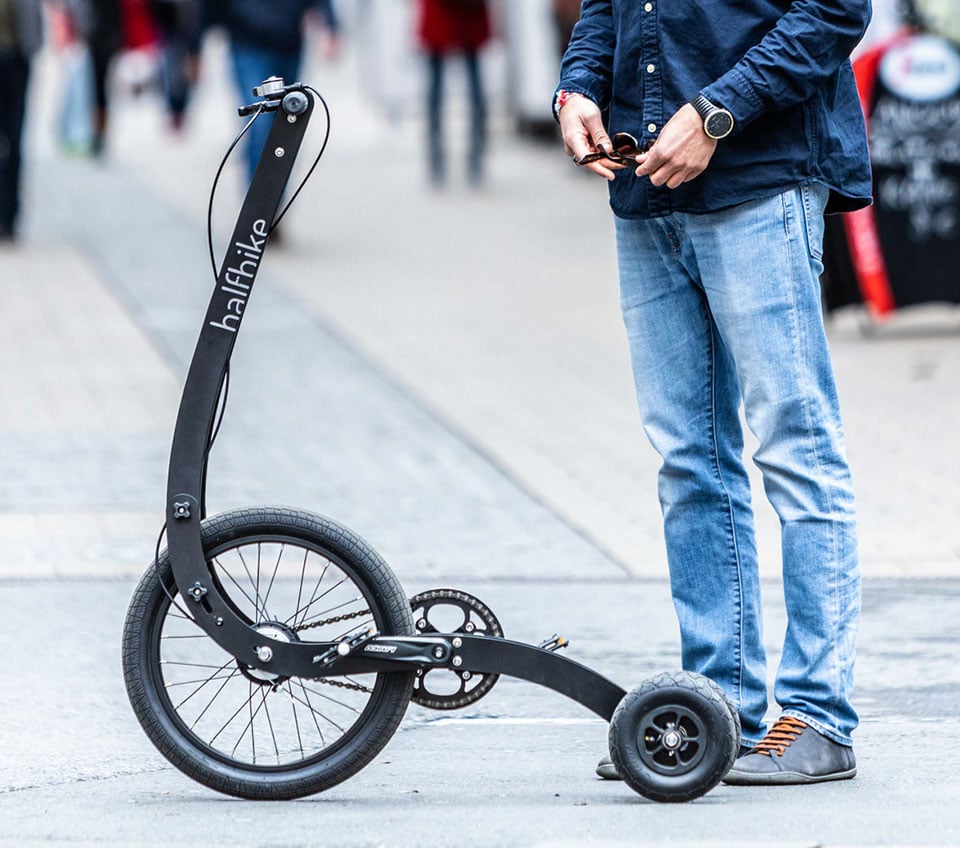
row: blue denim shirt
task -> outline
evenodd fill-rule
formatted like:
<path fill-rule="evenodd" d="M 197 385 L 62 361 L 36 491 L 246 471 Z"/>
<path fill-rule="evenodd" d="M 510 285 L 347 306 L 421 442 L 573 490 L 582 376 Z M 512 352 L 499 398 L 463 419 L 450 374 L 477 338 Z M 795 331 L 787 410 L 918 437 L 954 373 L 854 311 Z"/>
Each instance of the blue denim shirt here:
<path fill-rule="evenodd" d="M 558 89 L 584 94 L 608 112 L 609 131 L 627 131 L 640 140 L 652 140 L 678 109 L 701 93 L 734 115 L 734 133 L 721 141 L 705 173 L 673 190 L 634 176 L 632 170 L 619 171 L 609 190 L 614 213 L 625 218 L 659 217 L 673 212 L 709 212 L 778 193 L 790 187 L 818 182 L 831 189 L 828 212 L 848 211 L 870 204 L 871 180 L 865 127 L 849 56 L 863 34 L 871 16 L 870 0 L 586 0 L 563 61 Z"/>

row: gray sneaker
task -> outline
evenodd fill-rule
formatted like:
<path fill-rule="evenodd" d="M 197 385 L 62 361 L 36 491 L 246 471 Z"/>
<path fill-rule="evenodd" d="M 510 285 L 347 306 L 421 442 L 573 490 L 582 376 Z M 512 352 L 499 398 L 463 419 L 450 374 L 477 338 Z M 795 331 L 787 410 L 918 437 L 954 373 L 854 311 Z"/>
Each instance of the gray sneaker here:
<path fill-rule="evenodd" d="M 605 755 L 599 762 L 596 767 L 596 774 L 600 777 L 606 780 L 620 780 L 622 779 L 609 755 Z"/>
<path fill-rule="evenodd" d="M 776 785 L 801 784 L 848 779 L 856 776 L 856 763 L 852 748 L 832 741 L 795 717 L 784 716 L 777 720 L 762 741 L 745 755 L 737 759 L 733 767 L 722 780 L 731 785 Z"/>

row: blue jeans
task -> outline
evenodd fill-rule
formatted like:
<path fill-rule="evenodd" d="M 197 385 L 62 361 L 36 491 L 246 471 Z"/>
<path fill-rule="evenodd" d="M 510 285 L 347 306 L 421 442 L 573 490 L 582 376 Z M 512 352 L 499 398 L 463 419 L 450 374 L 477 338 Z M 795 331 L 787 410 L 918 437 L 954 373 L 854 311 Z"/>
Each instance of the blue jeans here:
<path fill-rule="evenodd" d="M 744 744 L 754 744 L 763 736 L 767 697 L 759 577 L 749 482 L 742 455 L 744 445 L 739 410 L 744 405 L 746 422 L 760 443 L 753 459 L 762 473 L 765 492 L 781 522 L 783 583 L 788 622 L 774 693 L 783 713 L 799 717 L 831 739 L 847 746 L 858 719 L 851 700 L 860 593 L 853 492 L 845 451 L 838 401 L 822 320 L 819 283 L 826 189 L 814 184 L 712 214 L 675 214 L 650 220 L 616 220 L 621 299 L 644 430 L 663 461 L 658 479 L 672 591 L 681 629 L 683 667 L 709 676 L 729 693 L 740 712 Z"/>
<path fill-rule="evenodd" d="M 280 76 L 287 85 L 299 80 L 301 60 L 301 51 L 287 52 L 262 48 L 234 41 L 231 45 L 231 52 L 234 76 L 242 104 L 254 102 L 253 88 L 271 76 Z M 243 151 L 248 179 L 251 179 L 273 122 L 274 113 L 266 113 L 255 121 L 245 137 Z"/>
<path fill-rule="evenodd" d="M 466 51 L 463 56 L 466 69 L 470 104 L 469 146 L 467 153 L 467 170 L 470 181 L 475 184 L 481 183 L 483 176 L 483 160 L 486 143 L 487 110 L 479 54 L 475 51 Z M 444 72 L 446 62 L 449 57 L 439 53 L 430 53 L 429 58 L 429 84 L 427 89 L 428 125 L 428 147 L 430 162 L 430 173 L 432 181 L 437 184 L 443 183 L 446 177 L 446 163 L 443 122 Z"/>

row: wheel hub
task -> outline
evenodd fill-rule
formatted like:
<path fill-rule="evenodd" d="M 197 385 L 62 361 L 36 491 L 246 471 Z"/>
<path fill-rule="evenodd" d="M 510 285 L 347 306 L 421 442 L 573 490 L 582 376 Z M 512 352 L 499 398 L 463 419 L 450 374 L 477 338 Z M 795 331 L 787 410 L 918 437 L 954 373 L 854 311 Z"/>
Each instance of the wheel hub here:
<path fill-rule="evenodd" d="M 280 642 L 289 643 L 300 641 L 294 631 L 287 626 L 279 622 L 265 622 L 255 626 L 254 630 L 262 636 Z M 288 677 L 248 666 L 238 661 L 238 667 L 243 675 L 261 685 L 273 685 L 285 681 Z M 272 657 L 272 652 L 268 646 L 263 646 L 257 648 L 257 657 L 264 662 L 268 662 Z"/>
<path fill-rule="evenodd" d="M 683 743 L 683 734 L 674 729 L 669 729 L 662 737 L 661 741 L 663 746 L 670 751 L 675 751 L 679 749 Z"/>

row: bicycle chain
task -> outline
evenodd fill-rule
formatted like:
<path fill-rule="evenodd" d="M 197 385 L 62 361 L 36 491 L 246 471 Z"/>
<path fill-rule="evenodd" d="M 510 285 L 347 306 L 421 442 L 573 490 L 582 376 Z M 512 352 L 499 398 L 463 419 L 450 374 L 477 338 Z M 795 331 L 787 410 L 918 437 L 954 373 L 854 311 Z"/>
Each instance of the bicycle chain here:
<path fill-rule="evenodd" d="M 373 692 L 372 688 L 363 686 L 355 683 L 346 683 L 341 681 L 328 678 L 320 678 L 315 680 L 316 682 L 322 684 L 333 686 L 333 687 L 346 689 L 363 692 L 369 694 Z"/>
<path fill-rule="evenodd" d="M 311 629 L 360 617 L 366 615 L 370 615 L 370 609 L 365 609 L 360 611 L 336 616 L 316 622 L 293 628 L 295 632 L 299 633 L 304 630 Z"/>

